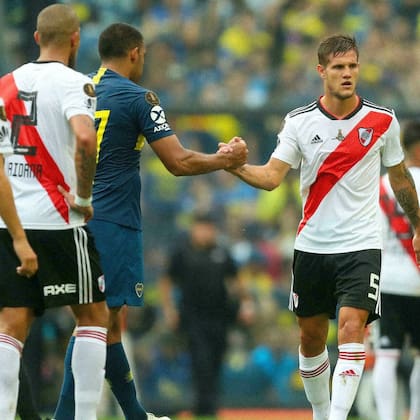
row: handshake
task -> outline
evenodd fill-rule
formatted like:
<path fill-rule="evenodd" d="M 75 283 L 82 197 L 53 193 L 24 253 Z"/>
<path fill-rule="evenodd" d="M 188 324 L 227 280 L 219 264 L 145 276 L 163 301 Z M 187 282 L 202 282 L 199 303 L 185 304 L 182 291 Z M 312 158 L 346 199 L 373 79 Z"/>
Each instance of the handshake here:
<path fill-rule="evenodd" d="M 224 170 L 232 171 L 244 165 L 247 161 L 248 154 L 248 150 L 246 142 L 240 137 L 234 137 L 227 143 L 222 143 L 224 142 L 218 144 L 218 154 L 223 154 L 227 160 L 227 164 Z"/>

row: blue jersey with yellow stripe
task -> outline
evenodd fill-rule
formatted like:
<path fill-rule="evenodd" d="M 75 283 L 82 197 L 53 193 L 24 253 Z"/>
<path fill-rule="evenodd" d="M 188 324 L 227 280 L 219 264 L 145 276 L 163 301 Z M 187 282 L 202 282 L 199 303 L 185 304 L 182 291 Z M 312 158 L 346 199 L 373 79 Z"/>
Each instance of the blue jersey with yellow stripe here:
<path fill-rule="evenodd" d="M 95 73 L 90 75 L 96 85 L 97 105 L 95 116 L 95 123 L 97 131 L 97 166 L 93 189 L 93 196 L 94 218 L 98 220 L 105 220 L 135 229 L 141 229 L 141 220 L 140 197 L 141 190 L 140 161 L 141 152 L 146 140 L 148 143 L 173 134 L 156 94 L 140 86 L 126 78 L 111 70 L 102 67 Z"/>

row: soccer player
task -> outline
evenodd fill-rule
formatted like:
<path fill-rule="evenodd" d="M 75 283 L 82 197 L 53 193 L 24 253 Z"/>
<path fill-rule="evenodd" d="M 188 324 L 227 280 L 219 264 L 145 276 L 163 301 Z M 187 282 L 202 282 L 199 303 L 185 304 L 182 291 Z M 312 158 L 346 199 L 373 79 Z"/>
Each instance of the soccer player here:
<path fill-rule="evenodd" d="M 70 305 L 76 320 L 76 336 L 71 364 L 75 381 L 75 420 L 94 420 L 104 379 L 108 312 L 103 291 L 103 278 L 97 253 L 85 224 L 92 216 L 91 193 L 96 164 L 96 133 L 94 125 L 94 114 L 96 103 L 95 91 L 91 79 L 73 70 L 80 39 L 79 21 L 74 10 L 69 5 L 56 4 L 46 7 L 39 13 L 34 38 L 40 49 L 39 58 L 34 62 L 25 64 L 0 79 L 0 91 L 4 100 L 8 120 L 12 122 L 12 143 L 14 154 L 6 158 L 5 166 L 14 194 L 17 211 L 30 242 L 38 256 L 39 270 L 31 279 L 16 274 L 16 258 L 11 237 L 4 225 L 0 225 L 0 308 L 0 419 L 15 420 L 20 359 L 24 343 L 34 317 L 42 314 L 45 308 Z M 63 190 L 72 192 L 75 198 L 66 202 L 62 194 Z"/>
<path fill-rule="evenodd" d="M 379 286 L 382 244 L 380 230 L 379 185 L 381 163 L 387 167 L 392 188 L 415 230 L 414 245 L 418 262 L 420 254 L 420 224 L 418 200 L 414 183 L 403 161 L 403 152 L 400 142 L 400 126 L 393 111 L 375 104 L 357 95 L 356 88 L 359 72 L 359 52 L 354 37 L 336 35 L 324 39 L 319 46 L 317 71 L 323 83 L 324 93 L 318 100 L 288 113 L 278 137 L 278 143 L 270 159 L 263 165 L 245 165 L 231 172 L 254 187 L 271 190 L 278 186 L 291 168 L 300 168 L 300 186 L 303 205 L 303 216 L 297 230 L 293 267 L 293 275 L 289 308 L 295 312 L 300 329 L 299 366 L 307 397 L 312 406 L 314 420 L 346 420 L 354 401 L 365 363 L 364 335 L 366 325 L 380 315 Z M 330 319 L 338 318 L 338 358 L 333 375 L 330 402 L 330 364 L 326 344 Z"/>
<path fill-rule="evenodd" d="M 140 156 L 146 141 L 171 173 L 178 176 L 201 174 L 220 169 L 234 168 L 245 163 L 247 155 L 247 147 L 240 138 L 233 138 L 225 153 L 204 154 L 184 148 L 171 128 L 156 94 L 138 85 L 142 74 L 146 49 L 142 34 L 132 26 L 121 23 L 115 23 L 106 28 L 100 35 L 98 47 L 102 67 L 92 76 L 95 84 L 98 100 L 96 115 L 98 142 L 98 162 L 93 193 L 94 218 L 89 224 L 95 238 L 105 274 L 105 291 L 110 313 L 106 367 L 106 377 L 125 415 L 128 420 L 151 420 L 156 418 L 153 414 L 147 413 L 137 399 L 134 382 L 121 340 L 120 310 L 125 305 L 142 307 L 145 287 L 143 276 L 142 225 L 140 205 Z M 67 368 L 55 416 L 55 420 L 69 420 L 73 418 L 73 389 L 71 371 Z M 70 360 L 73 342 L 69 342 L 66 360 Z M 160 419 L 168 420 L 168 416 Z"/>
<path fill-rule="evenodd" d="M 384 241 L 381 276 L 381 296 L 382 312 L 381 319 L 373 324 L 373 333 L 375 348 L 375 362 L 373 370 L 373 379 L 374 393 L 378 415 L 381 420 L 396 420 L 397 384 L 397 368 L 403 348 L 409 337 L 410 345 L 414 351 L 414 359 L 409 383 L 410 393 L 410 420 L 420 419 L 420 331 L 418 327 L 418 321 L 420 317 L 420 275 L 412 244 L 412 230 L 409 222 L 395 198 L 387 174 L 381 178 L 380 191 L 380 202 L 382 210 Z M 404 127 L 402 141 L 406 154 L 405 162 L 416 184 L 417 191 L 420 191 L 420 120 L 411 120 Z"/>

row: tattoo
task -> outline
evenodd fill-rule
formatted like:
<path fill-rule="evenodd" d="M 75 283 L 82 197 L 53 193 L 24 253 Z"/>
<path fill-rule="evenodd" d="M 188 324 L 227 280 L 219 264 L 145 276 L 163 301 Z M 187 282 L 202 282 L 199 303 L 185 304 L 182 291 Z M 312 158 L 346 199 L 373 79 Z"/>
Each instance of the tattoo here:
<path fill-rule="evenodd" d="M 84 148 L 78 148 L 77 152 L 76 165 L 77 167 L 78 191 L 90 191 L 94 176 L 96 168 L 96 164 L 95 157 L 88 154 Z"/>
<path fill-rule="evenodd" d="M 404 173 L 405 177 L 409 184 L 406 188 L 402 188 L 394 192 L 399 203 L 404 210 L 411 223 L 414 227 L 419 226 L 420 220 L 418 213 L 419 207 L 415 184 L 411 174 L 407 168 L 405 168 Z"/>

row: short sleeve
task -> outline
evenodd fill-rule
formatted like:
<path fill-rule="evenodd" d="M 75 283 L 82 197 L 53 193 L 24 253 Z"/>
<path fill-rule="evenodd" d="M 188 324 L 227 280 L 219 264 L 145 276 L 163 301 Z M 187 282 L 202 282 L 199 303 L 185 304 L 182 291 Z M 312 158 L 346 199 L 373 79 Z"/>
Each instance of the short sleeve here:
<path fill-rule="evenodd" d="M 96 108 L 96 96 L 94 84 L 91 79 L 80 73 L 75 72 L 73 77 L 68 77 L 64 83 L 62 96 L 63 100 L 62 105 L 64 114 L 68 120 L 75 115 L 87 115 L 94 119 L 94 115 Z"/>
<path fill-rule="evenodd" d="M 10 122 L 7 120 L 5 107 L 4 102 L 2 98 L 0 98 L 0 154 L 7 156 L 13 153 L 13 148 L 11 142 L 11 129 Z"/>
<path fill-rule="evenodd" d="M 292 168 L 296 169 L 299 167 L 301 160 L 301 153 L 298 144 L 298 140 L 296 131 L 292 124 L 290 119 L 286 116 L 282 129 L 279 133 L 277 137 L 277 145 L 273 153 L 272 152 L 272 157 L 288 163 Z"/>
<path fill-rule="evenodd" d="M 382 153 L 382 162 L 385 167 L 390 167 L 398 164 L 402 162 L 404 158 L 404 154 L 403 149 L 401 144 L 400 133 L 400 127 L 399 123 L 397 119 L 394 114 L 390 126 L 385 135 L 386 136 Z"/>

